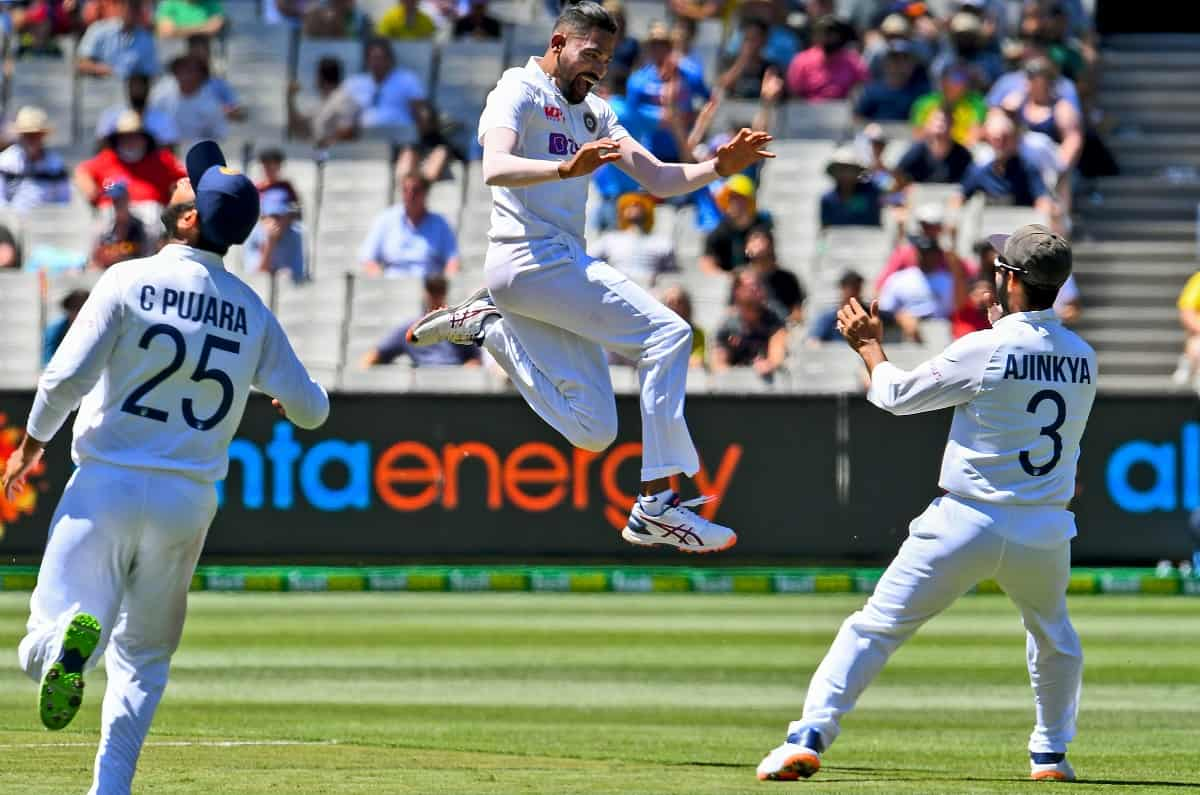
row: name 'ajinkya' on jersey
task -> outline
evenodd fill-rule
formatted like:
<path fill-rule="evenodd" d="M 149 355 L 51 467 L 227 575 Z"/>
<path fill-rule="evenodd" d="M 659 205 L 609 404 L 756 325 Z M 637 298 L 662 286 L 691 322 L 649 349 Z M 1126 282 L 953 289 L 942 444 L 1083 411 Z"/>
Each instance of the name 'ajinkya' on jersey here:
<path fill-rule="evenodd" d="M 478 138 L 481 145 L 487 131 L 496 128 L 507 128 L 517 132 L 517 142 L 512 154 L 529 159 L 560 162 L 569 160 L 583 144 L 604 138 L 616 141 L 629 136 L 605 99 L 589 94 L 578 104 L 569 103 L 550 76 L 543 71 L 535 57 L 524 66 L 506 70 L 495 88 L 489 94 L 479 123 Z M 583 244 L 589 180 L 579 179 L 552 181 L 525 187 L 492 187 L 493 206 L 489 239 L 495 242 L 517 242 L 551 238 L 567 233 Z"/>
<path fill-rule="evenodd" d="M 1065 507 L 1074 495 L 1080 441 L 1096 394 L 1097 364 L 1093 348 L 1062 324 L 1052 309 L 1004 316 L 990 329 L 965 335 L 931 360 L 906 373 L 888 362 L 875 368 L 868 397 L 872 403 L 897 415 L 956 407 L 941 469 L 940 488 L 957 496 L 992 504 Z"/>
<path fill-rule="evenodd" d="M 330 406 L 325 390 L 311 379 L 276 319 L 250 287 L 225 269 L 219 255 L 182 245 L 169 245 L 152 257 L 118 263 L 103 274 L 42 376 L 26 429 L 33 438 L 48 442 L 78 404 L 72 452 L 75 463 L 90 459 L 126 466 L 179 472 L 198 480 L 215 481 L 226 476 L 228 447 L 239 425 L 252 384 L 280 400 L 297 426 L 311 428 L 323 423 Z"/>

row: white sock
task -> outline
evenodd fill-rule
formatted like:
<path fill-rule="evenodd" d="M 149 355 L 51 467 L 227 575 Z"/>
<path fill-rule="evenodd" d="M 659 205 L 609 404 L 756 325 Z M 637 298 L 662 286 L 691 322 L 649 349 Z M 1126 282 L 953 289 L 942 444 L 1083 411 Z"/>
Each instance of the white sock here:
<path fill-rule="evenodd" d="M 638 499 L 643 509 L 648 513 L 652 515 L 659 515 L 665 510 L 670 499 L 674 496 L 674 492 L 669 488 L 653 495 L 639 495 Z"/>

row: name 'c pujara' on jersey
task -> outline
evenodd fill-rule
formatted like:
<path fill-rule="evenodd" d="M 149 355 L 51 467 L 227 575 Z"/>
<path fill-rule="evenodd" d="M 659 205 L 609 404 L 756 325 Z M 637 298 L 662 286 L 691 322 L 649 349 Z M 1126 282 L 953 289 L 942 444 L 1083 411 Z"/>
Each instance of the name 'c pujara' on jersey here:
<path fill-rule="evenodd" d="M 245 309 L 241 306 L 203 293 L 165 288 L 160 289 L 150 285 L 142 285 L 140 292 L 140 305 L 143 310 L 149 312 L 154 310 L 157 304 L 163 315 L 173 314 L 182 319 L 207 324 L 226 331 L 248 335 Z"/>

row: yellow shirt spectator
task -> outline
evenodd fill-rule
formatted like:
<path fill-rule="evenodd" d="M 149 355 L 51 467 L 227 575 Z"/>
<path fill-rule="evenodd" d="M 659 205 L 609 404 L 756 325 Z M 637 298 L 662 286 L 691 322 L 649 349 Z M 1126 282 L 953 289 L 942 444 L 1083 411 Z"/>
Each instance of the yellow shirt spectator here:
<path fill-rule="evenodd" d="M 1200 270 L 1190 277 L 1180 295 L 1178 300 L 1177 305 L 1180 310 L 1188 310 L 1200 312 Z"/>
<path fill-rule="evenodd" d="M 394 6 L 381 17 L 376 27 L 376 32 L 381 36 L 396 40 L 424 40 L 433 38 L 437 28 L 431 17 L 418 9 L 415 2 L 401 2 Z"/>

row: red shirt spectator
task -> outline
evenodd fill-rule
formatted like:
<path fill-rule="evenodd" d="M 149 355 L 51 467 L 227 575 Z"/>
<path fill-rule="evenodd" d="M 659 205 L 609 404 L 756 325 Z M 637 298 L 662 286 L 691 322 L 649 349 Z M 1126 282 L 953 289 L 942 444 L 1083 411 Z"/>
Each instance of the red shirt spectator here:
<path fill-rule="evenodd" d="M 830 17 L 821 17 L 814 26 L 814 45 L 795 55 L 787 69 L 786 84 L 790 96 L 808 100 L 820 101 L 845 99 L 855 87 L 867 81 L 869 77 L 868 68 L 858 52 L 846 46 L 849 42 L 849 34 L 844 30 L 845 24 Z"/>
<path fill-rule="evenodd" d="M 950 319 L 953 339 L 957 339 L 971 332 L 992 328 L 988 316 L 988 308 L 995 303 L 995 286 L 985 279 L 977 279 L 972 284 L 965 300 L 959 303 Z"/>
<path fill-rule="evenodd" d="M 104 189 L 115 183 L 124 182 L 128 190 L 128 196 L 131 203 L 155 202 L 165 206 L 169 203 L 175 183 L 187 175 L 184 167 L 168 149 L 157 146 L 153 138 L 143 128 L 140 114 L 131 110 L 123 113 L 117 121 L 116 130 L 106 139 L 104 148 L 92 158 L 79 164 L 75 171 L 75 185 L 94 206 L 107 206 L 112 200 Z"/>

